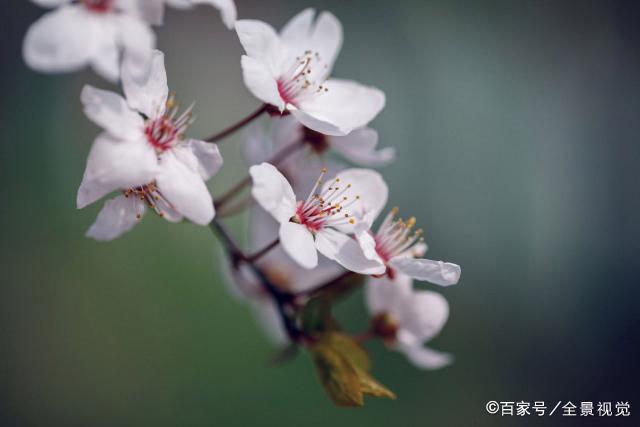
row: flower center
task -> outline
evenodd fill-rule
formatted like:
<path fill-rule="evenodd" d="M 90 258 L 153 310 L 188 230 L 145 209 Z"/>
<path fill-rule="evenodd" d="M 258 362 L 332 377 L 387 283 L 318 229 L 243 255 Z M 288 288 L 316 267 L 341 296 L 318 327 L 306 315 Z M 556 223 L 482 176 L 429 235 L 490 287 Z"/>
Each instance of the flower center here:
<path fill-rule="evenodd" d="M 155 182 L 152 182 L 145 185 L 124 190 L 123 193 L 126 198 L 133 197 L 137 197 L 146 204 L 149 208 L 154 210 L 159 216 L 164 217 L 164 212 L 168 209 L 172 209 L 171 205 L 162 194 L 159 190 Z M 139 220 L 142 216 L 142 212 L 137 212 L 135 217 Z"/>
<path fill-rule="evenodd" d="M 100 13 L 105 13 L 111 11 L 113 8 L 115 0 L 81 0 L 81 3 L 83 3 L 87 9 L 93 12 Z"/>
<path fill-rule="evenodd" d="M 323 183 L 323 179 L 327 169 L 323 169 L 320 176 L 316 182 L 306 201 L 298 201 L 296 214 L 291 221 L 304 225 L 312 232 L 317 232 L 323 228 L 349 224 L 355 224 L 355 218 L 346 209 L 360 199 L 360 195 L 350 198 L 345 193 L 351 188 L 351 184 L 341 185 L 341 178 L 335 178 L 331 185 L 321 192 L 317 192 Z"/>
<path fill-rule="evenodd" d="M 154 147 L 159 154 L 174 147 L 183 137 L 184 133 L 188 127 L 194 120 L 192 116 L 192 105 L 180 115 L 177 115 L 179 106 L 175 101 L 175 95 L 173 92 L 167 100 L 164 114 L 156 119 L 148 119 L 145 126 L 145 134 L 149 143 Z"/>
<path fill-rule="evenodd" d="M 398 212 L 398 208 L 393 208 L 387 216 L 374 237 L 376 244 L 376 250 L 379 256 L 386 262 L 394 257 L 411 250 L 414 246 L 424 241 L 421 235 L 423 232 L 420 228 L 411 234 L 411 229 L 415 226 L 416 220 L 414 217 L 409 218 L 406 222 L 400 218 L 394 219 Z"/>
<path fill-rule="evenodd" d="M 374 316 L 371 320 L 371 331 L 377 336 L 382 338 L 386 342 L 395 342 L 397 332 L 399 327 L 396 321 L 387 313 L 381 313 Z"/>
<path fill-rule="evenodd" d="M 301 56 L 296 57 L 290 68 L 277 79 L 277 87 L 282 100 L 286 103 L 297 107 L 304 101 L 317 96 L 329 90 L 322 84 L 324 80 L 317 82 L 313 79 L 316 77 L 320 78 L 322 73 L 314 72 L 319 66 L 321 71 L 325 70 L 329 66 L 322 62 L 319 53 L 308 50 Z"/>
<path fill-rule="evenodd" d="M 329 142 L 327 136 L 321 133 L 308 128 L 303 126 L 304 140 L 306 142 L 314 153 L 319 155 L 325 152 L 329 147 Z"/>

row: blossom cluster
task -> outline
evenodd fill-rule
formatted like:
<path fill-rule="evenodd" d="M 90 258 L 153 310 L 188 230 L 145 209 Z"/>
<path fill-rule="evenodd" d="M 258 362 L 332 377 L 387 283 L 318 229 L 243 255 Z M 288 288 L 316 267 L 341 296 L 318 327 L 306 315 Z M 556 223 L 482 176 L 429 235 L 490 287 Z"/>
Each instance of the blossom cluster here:
<path fill-rule="evenodd" d="M 306 9 L 295 16 L 279 31 L 259 20 L 238 19 L 233 0 L 32 0 L 42 6 L 54 8 L 29 28 L 22 47 L 25 61 L 33 69 L 45 72 L 75 71 L 88 66 L 109 81 L 121 83 L 123 95 L 85 85 L 80 95 L 86 117 L 102 129 L 91 147 L 77 197 L 78 209 L 110 196 L 86 236 L 101 241 L 113 240 L 132 229 L 148 210 L 171 222 L 185 220 L 219 231 L 226 254 L 227 279 L 234 294 L 250 304 L 269 337 L 278 345 L 307 347 L 311 352 L 321 379 L 335 403 L 346 405 L 361 404 L 362 394 L 391 397 L 392 393 L 368 376 L 369 364 L 363 362 L 361 342 L 375 338 L 405 355 L 416 367 L 437 369 L 451 363 L 451 355 L 424 346 L 444 328 L 450 309 L 441 294 L 414 286 L 416 280 L 446 287 L 458 283 L 461 270 L 457 264 L 423 258 L 428 247 L 414 217 L 400 219 L 398 208 L 387 208 L 389 189 L 382 175 L 374 169 L 394 162 L 396 154 L 392 147 L 378 148 L 378 132 L 367 126 L 385 107 L 385 95 L 380 89 L 330 75 L 344 39 L 342 25 L 333 14 Z M 245 86 L 263 105 L 256 113 L 217 135 L 201 139 L 186 136 L 194 119 L 193 106 L 182 108 L 169 88 L 162 51 L 156 49 L 151 25 L 161 25 L 165 6 L 190 8 L 202 3 L 218 8 L 225 26 L 234 29 L 245 52 L 240 61 Z M 216 143 L 246 125 L 243 148 L 249 168 L 248 177 L 223 196 L 214 200 L 206 184 L 222 168 L 223 160 Z M 346 334 L 326 309 L 351 285 L 354 278 L 364 280 L 365 301 L 371 315 L 370 328 L 359 336 Z M 249 255 L 233 242 L 215 215 L 222 217 L 249 210 Z M 317 300 L 322 302 L 321 316 L 312 317 Z M 341 381 L 325 381 L 326 366 L 330 366 L 330 377 Z M 250 184 L 250 197 L 237 201 Z"/>

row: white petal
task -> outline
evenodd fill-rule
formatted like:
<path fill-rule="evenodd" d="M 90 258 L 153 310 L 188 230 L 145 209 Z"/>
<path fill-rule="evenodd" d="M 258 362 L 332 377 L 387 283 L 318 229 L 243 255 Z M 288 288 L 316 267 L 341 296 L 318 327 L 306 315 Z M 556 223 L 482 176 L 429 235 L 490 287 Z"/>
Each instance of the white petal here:
<path fill-rule="evenodd" d="M 87 231 L 86 236 L 100 241 L 113 240 L 134 227 L 138 220 L 145 212 L 145 204 L 136 197 L 126 197 L 122 195 L 105 202 L 104 206 L 100 212 L 95 222 Z"/>
<path fill-rule="evenodd" d="M 311 34 L 311 28 L 315 12 L 314 8 L 307 8 L 292 17 L 283 27 L 280 32 L 280 37 L 282 41 L 288 45 L 294 46 L 301 40 L 306 41 L 305 39 L 309 38 Z"/>
<path fill-rule="evenodd" d="M 236 6 L 233 0 L 191 0 L 192 3 L 197 4 L 205 4 L 210 5 L 214 7 L 220 11 L 223 23 L 230 29 L 233 29 L 237 16 L 237 11 Z"/>
<path fill-rule="evenodd" d="M 417 280 L 426 281 L 442 286 L 448 286 L 457 284 L 461 274 L 460 266 L 455 264 L 441 261 L 436 261 L 425 259 L 400 256 L 392 258 L 388 264 L 393 268 L 412 277 Z"/>
<path fill-rule="evenodd" d="M 120 74 L 120 49 L 117 43 L 118 41 L 113 28 L 109 28 L 94 40 L 94 50 L 90 61 L 92 67 L 97 74 L 114 83 L 118 81 Z M 106 25 L 104 27 L 110 27 Z"/>
<path fill-rule="evenodd" d="M 441 330 L 448 318 L 449 312 L 449 306 L 445 298 L 440 294 L 430 291 L 424 291 L 415 291 L 406 302 L 401 313 L 397 313 L 402 317 L 399 320 L 401 328 L 407 331 L 414 336 L 417 341 L 424 342 L 436 336 Z"/>
<path fill-rule="evenodd" d="M 371 169 L 351 168 L 340 172 L 337 176 L 341 181 L 342 185 L 346 185 L 351 184 L 351 189 L 344 194 L 349 198 L 348 202 L 354 197 L 359 196 L 359 200 L 349 207 L 348 211 L 356 217 L 356 225 L 363 222 L 367 228 L 371 226 L 386 204 L 388 199 L 388 187 L 381 174 Z M 324 189 L 328 188 L 333 181 L 329 181 L 324 187 Z"/>
<path fill-rule="evenodd" d="M 296 198 L 292 188 L 287 180 L 273 165 L 266 163 L 252 166 L 249 171 L 253 181 L 252 194 L 256 201 L 280 223 L 288 222 L 291 217 L 295 215 L 296 209 Z"/>
<path fill-rule="evenodd" d="M 142 117 L 137 113 L 130 109 L 124 99 L 118 94 L 108 91 L 97 89 L 91 86 L 87 85 L 82 89 L 81 96 L 81 100 L 83 104 L 85 113 L 89 119 L 107 131 L 114 137 L 128 140 L 140 138 L 143 133 L 144 123 Z"/>
<path fill-rule="evenodd" d="M 273 27 L 261 21 L 255 20 L 240 20 L 235 23 L 235 28 L 241 43 L 247 55 L 265 65 L 270 72 L 272 76 L 276 77 L 280 75 L 284 67 L 289 59 L 293 59 L 285 47 L 281 42 Z"/>
<path fill-rule="evenodd" d="M 310 8 L 304 10 L 292 18 L 285 26 L 280 33 L 281 41 L 286 44 L 297 56 L 308 50 L 318 54 L 322 65 L 321 67 L 315 67 L 311 69 L 310 80 L 324 80 L 331 71 L 334 62 L 341 47 L 343 37 L 341 24 L 334 15 L 328 12 L 322 12 L 314 24 L 313 21 L 315 11 Z"/>
<path fill-rule="evenodd" d="M 30 26 L 25 37 L 23 45 L 23 56 L 29 67 L 36 70 L 46 72 L 74 71 L 85 67 L 92 55 L 93 49 L 92 38 L 95 34 L 94 21 L 85 19 L 86 15 L 77 5 L 65 6 L 46 14 Z"/>
<path fill-rule="evenodd" d="M 197 160 L 192 152 L 187 148 L 181 148 L 177 147 L 162 154 L 159 160 L 160 170 L 156 178 L 159 191 L 164 196 L 174 209 L 196 224 L 207 225 L 212 221 L 215 213 L 211 196 L 197 169 Z"/>
<path fill-rule="evenodd" d="M 126 189 L 143 185 L 152 181 L 159 170 L 155 150 L 144 140 L 122 141 L 114 138 L 107 133 L 103 133 L 96 138 L 89 154 L 83 180 L 77 195 L 77 202 L 78 208 L 82 208 L 92 203 L 112 191 Z"/>
<path fill-rule="evenodd" d="M 306 126 L 321 133 L 338 136 L 347 134 L 358 128 L 366 126 L 382 109 L 385 103 L 385 94 L 378 89 L 362 85 L 353 81 L 330 79 L 323 84 L 329 90 L 316 96 L 307 98 L 299 105 L 299 109 L 291 109 L 291 113 Z"/>
<path fill-rule="evenodd" d="M 337 18 L 329 12 L 324 11 L 320 14 L 316 22 L 311 38 L 312 42 L 311 49 L 319 53 L 322 62 L 327 65 L 323 75 L 326 78 L 331 71 L 336 58 L 341 48 L 343 39 L 343 33 L 342 26 Z"/>
<path fill-rule="evenodd" d="M 318 258 L 314 241 L 312 234 L 309 232 L 305 226 L 296 223 L 288 222 L 281 223 L 279 232 L 280 242 L 288 255 L 300 265 L 307 269 L 315 268 L 318 263 Z"/>
<path fill-rule="evenodd" d="M 358 227 L 355 235 L 358 242 L 363 252 L 364 256 L 368 259 L 372 260 L 377 261 L 384 264 L 384 260 L 380 257 L 376 250 L 376 243 L 374 237 L 371 232 L 368 228 L 362 228 Z"/>
<path fill-rule="evenodd" d="M 316 233 L 316 248 L 326 257 L 335 261 L 348 270 L 362 274 L 382 274 L 386 271 L 386 267 L 379 262 L 366 258 L 362 250 L 356 241 L 348 236 L 335 230 L 329 229 L 323 229 Z"/>
<path fill-rule="evenodd" d="M 126 66 L 132 74 L 142 78 L 150 69 L 153 50 L 156 40 L 155 34 L 152 31 L 148 23 L 133 15 L 127 14 L 118 14 L 115 21 L 120 41 L 124 49 L 123 66 Z"/>
<path fill-rule="evenodd" d="M 277 346 L 283 346 L 289 342 L 287 334 L 276 306 L 271 300 L 257 300 L 252 305 L 254 314 L 258 323 L 271 343 Z"/>
<path fill-rule="evenodd" d="M 410 346 L 399 346 L 398 349 L 402 351 L 413 365 L 419 368 L 429 370 L 439 369 L 449 365 L 453 362 L 453 356 L 447 353 L 437 351 L 421 345 L 414 345 Z"/>
<path fill-rule="evenodd" d="M 245 84 L 251 93 L 257 98 L 265 103 L 272 105 L 281 110 L 286 106 L 279 93 L 276 79 L 272 72 L 266 64 L 244 54 L 241 59 L 241 63 L 243 74 L 243 79 Z"/>
<path fill-rule="evenodd" d="M 403 304 L 412 294 L 412 280 L 406 276 L 398 275 L 393 281 L 386 276 L 379 278 L 369 278 L 365 287 L 365 301 L 370 313 L 374 315 L 386 313 L 393 317 L 402 311 Z"/>
<path fill-rule="evenodd" d="M 168 95 L 167 77 L 164 62 L 164 54 L 158 50 L 153 50 L 150 65 L 147 71 L 144 75 L 140 75 L 137 69 L 131 70 L 131 63 L 127 62 L 122 68 L 122 84 L 128 105 L 133 109 L 142 113 L 151 118 L 155 118 L 164 114 Z"/>
<path fill-rule="evenodd" d="M 223 164 L 223 159 L 217 145 L 212 143 L 208 143 L 200 140 L 192 139 L 188 141 L 191 148 L 198 161 L 198 170 L 203 180 L 207 181 L 219 171 Z"/>
<path fill-rule="evenodd" d="M 352 162 L 363 166 L 376 167 L 386 165 L 395 159 L 395 148 L 389 147 L 376 151 L 376 146 L 378 142 L 378 134 L 374 129 L 368 128 L 361 128 L 353 131 L 345 136 L 335 136 L 329 138 L 331 148 Z"/>
<path fill-rule="evenodd" d="M 304 136 L 303 127 L 294 117 L 288 115 L 272 119 L 273 127 L 273 144 L 274 150 L 278 151 L 290 145 L 302 140 L 303 136 Z M 313 172 L 317 174 L 318 170 Z"/>

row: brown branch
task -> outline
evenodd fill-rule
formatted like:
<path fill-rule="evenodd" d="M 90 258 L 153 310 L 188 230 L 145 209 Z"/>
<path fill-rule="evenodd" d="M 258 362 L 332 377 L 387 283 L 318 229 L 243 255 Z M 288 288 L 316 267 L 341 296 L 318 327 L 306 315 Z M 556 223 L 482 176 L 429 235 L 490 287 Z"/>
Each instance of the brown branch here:
<path fill-rule="evenodd" d="M 257 118 L 264 113 L 267 112 L 269 107 L 268 104 L 263 104 L 259 109 L 255 111 L 251 114 L 238 122 L 232 125 L 220 132 L 208 137 L 203 141 L 214 143 L 219 141 L 230 135 L 248 124 Z"/>

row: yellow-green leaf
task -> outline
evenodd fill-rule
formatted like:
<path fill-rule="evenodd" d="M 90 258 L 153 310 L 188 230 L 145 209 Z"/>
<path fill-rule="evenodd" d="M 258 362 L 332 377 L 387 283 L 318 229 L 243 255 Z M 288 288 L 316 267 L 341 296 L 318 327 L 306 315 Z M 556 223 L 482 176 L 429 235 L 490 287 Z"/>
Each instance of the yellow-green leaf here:
<path fill-rule="evenodd" d="M 369 395 L 374 397 L 387 398 L 394 400 L 396 399 L 396 395 L 390 390 L 385 387 L 372 377 L 371 378 L 370 374 L 360 369 L 356 368 L 357 373 L 360 381 L 361 390 L 363 394 Z"/>
<path fill-rule="evenodd" d="M 320 343 L 313 346 L 312 352 L 313 358 L 317 373 L 321 383 L 330 397 L 336 405 L 346 407 L 361 406 L 364 404 L 360 377 L 355 369 L 349 361 L 325 343 Z"/>
<path fill-rule="evenodd" d="M 319 339 L 332 347 L 336 351 L 348 359 L 355 366 L 365 371 L 369 371 L 371 368 L 371 363 L 369 355 L 363 347 L 351 337 L 341 332 L 328 332 L 321 335 Z"/>

